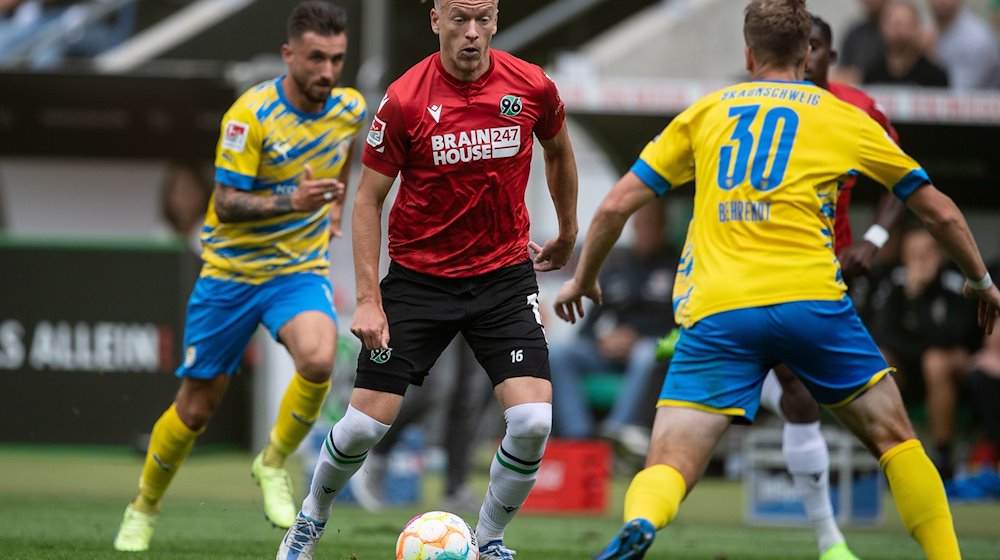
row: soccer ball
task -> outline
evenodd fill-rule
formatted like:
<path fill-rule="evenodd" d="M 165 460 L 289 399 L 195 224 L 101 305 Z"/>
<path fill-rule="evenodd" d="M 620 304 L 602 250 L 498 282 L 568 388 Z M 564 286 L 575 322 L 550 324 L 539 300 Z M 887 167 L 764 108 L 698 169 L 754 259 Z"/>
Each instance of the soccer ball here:
<path fill-rule="evenodd" d="M 409 521 L 400 534 L 396 546 L 396 560 L 478 560 L 479 556 L 478 547 L 475 536 L 469 525 L 460 517 L 451 513 L 439 511 L 433 511 L 418 515 Z"/>

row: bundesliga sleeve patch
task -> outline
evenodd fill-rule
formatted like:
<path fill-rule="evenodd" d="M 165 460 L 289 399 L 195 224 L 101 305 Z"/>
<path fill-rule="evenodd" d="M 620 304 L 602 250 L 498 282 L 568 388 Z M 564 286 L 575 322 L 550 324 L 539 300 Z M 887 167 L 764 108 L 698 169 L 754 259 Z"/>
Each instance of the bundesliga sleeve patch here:
<path fill-rule="evenodd" d="M 222 148 L 228 150 L 242 153 L 245 147 L 250 125 L 235 120 L 227 121 L 224 131 L 222 142 Z"/>
<path fill-rule="evenodd" d="M 376 116 L 373 120 L 371 127 L 366 140 L 369 145 L 376 148 L 382 144 L 384 140 L 384 132 L 387 124 Z"/>

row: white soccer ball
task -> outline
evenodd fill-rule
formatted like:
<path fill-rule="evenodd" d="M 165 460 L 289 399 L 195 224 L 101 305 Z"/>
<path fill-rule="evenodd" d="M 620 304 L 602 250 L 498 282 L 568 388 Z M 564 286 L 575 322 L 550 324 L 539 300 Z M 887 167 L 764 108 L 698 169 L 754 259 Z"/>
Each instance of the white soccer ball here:
<path fill-rule="evenodd" d="M 422 513 L 410 520 L 399 535 L 396 546 L 396 560 L 478 560 L 479 554 L 475 536 L 469 525 L 460 517 L 451 513 L 439 511 Z"/>

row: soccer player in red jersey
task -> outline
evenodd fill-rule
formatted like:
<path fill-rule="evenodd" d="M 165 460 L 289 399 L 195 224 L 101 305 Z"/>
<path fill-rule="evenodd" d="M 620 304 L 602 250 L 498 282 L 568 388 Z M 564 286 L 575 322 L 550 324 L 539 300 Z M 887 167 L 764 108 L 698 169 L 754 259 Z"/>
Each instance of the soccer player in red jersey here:
<path fill-rule="evenodd" d="M 802 383 L 785 365 L 778 365 L 767 377 L 762 390 L 761 404 L 784 419 L 782 451 L 796 490 L 801 494 L 807 515 L 815 530 L 821 560 L 856 560 L 836 522 L 830 497 L 829 480 L 830 456 L 821 431 L 819 406 Z M 868 272 L 875 254 L 888 238 L 888 232 L 902 214 L 904 206 L 896 197 L 886 192 L 881 198 L 874 221 L 862 240 L 854 244 L 848 213 L 852 190 L 858 179 L 854 175 L 841 186 L 836 205 L 834 221 L 834 248 L 845 277 L 849 279 Z M 898 144 L 898 135 L 878 103 L 864 92 L 846 85 L 828 81 L 829 67 L 836 62 L 837 54 L 833 47 L 832 31 L 828 23 L 814 15 L 805 75 L 806 79 L 829 91 L 838 98 L 859 108 L 878 122 L 890 137 Z"/>
<path fill-rule="evenodd" d="M 547 347 L 540 319 L 535 272 L 562 268 L 572 253 L 578 228 L 576 218 L 577 180 L 575 160 L 565 126 L 563 106 L 553 82 L 536 66 L 489 47 L 497 28 L 498 0 L 436 0 L 430 12 L 431 29 L 439 36 L 440 51 L 416 64 L 386 90 L 368 135 L 352 221 L 358 302 L 350 330 L 364 342 L 350 407 L 325 440 L 301 514 L 282 542 L 277 558 L 309 558 L 329 518 L 332 501 L 395 420 L 407 386 L 421 384 L 430 367 L 458 332 L 464 336 L 491 379 L 506 420 L 506 433 L 493 460 L 489 485 L 476 528 L 481 560 L 510 560 L 513 552 L 504 546 L 503 533 L 532 488 L 551 426 L 551 392 Z M 529 220 L 524 200 L 534 136 L 538 138 L 544 151 L 547 181 L 558 219 L 559 234 L 541 247 L 529 240 Z M 390 267 L 380 286 L 378 278 L 382 206 L 398 174 L 401 182 L 388 222 Z"/>

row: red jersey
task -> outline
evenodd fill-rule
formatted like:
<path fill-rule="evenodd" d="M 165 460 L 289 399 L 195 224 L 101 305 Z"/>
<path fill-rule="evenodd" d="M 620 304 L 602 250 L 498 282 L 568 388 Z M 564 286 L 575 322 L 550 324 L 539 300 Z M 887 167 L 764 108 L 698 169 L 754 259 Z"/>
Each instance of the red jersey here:
<path fill-rule="evenodd" d="M 389 87 L 374 118 L 363 156 L 363 164 L 386 176 L 400 175 L 401 184 L 390 214 L 388 231 L 390 259 L 405 267 L 426 274 L 445 277 L 470 277 L 528 260 L 529 220 L 525 199 L 534 135 L 541 140 L 551 139 L 562 129 L 564 118 L 563 104 L 553 83 L 540 68 L 501 51 L 490 50 L 491 66 L 479 79 L 471 83 L 461 82 L 446 72 L 438 52 L 415 65 Z"/>
<path fill-rule="evenodd" d="M 834 96 L 843 101 L 852 104 L 865 112 L 885 129 L 886 133 L 898 144 L 898 134 L 892 126 L 882 108 L 875 100 L 862 91 L 844 84 L 829 82 L 828 89 Z M 835 253 L 839 254 L 841 250 L 851 246 L 853 242 L 853 238 L 848 215 L 848 208 L 850 204 L 852 190 L 857 181 L 857 176 L 851 176 L 842 186 L 838 197 L 835 218 Z"/>

